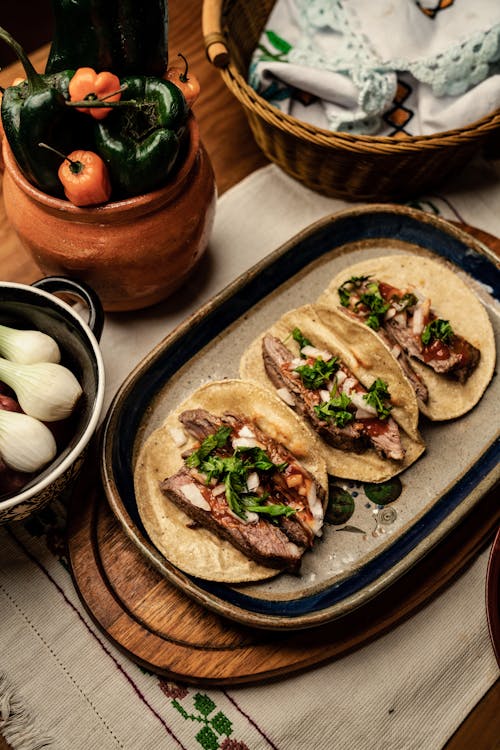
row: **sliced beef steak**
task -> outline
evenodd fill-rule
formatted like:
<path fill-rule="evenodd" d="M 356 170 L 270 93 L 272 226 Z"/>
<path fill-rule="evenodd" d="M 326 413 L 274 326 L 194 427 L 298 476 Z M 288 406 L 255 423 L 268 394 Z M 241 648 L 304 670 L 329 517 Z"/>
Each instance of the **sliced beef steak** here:
<path fill-rule="evenodd" d="M 213 489 L 195 479 L 187 468 L 182 468 L 179 472 L 163 481 L 161 485 L 162 491 L 193 520 L 201 526 L 210 530 L 220 537 L 229 541 L 232 545 L 257 562 L 269 567 L 294 571 L 298 570 L 305 547 L 290 541 L 280 528 L 263 519 L 245 523 L 229 510 L 224 494 L 216 494 Z"/>
<path fill-rule="evenodd" d="M 320 435 L 328 444 L 339 449 L 359 453 L 365 451 L 369 446 L 369 441 L 363 429 L 363 425 L 357 422 L 351 423 L 341 428 L 318 417 L 314 408 L 322 403 L 320 391 L 308 389 L 294 371 L 293 356 L 286 346 L 276 337 L 266 333 L 262 343 L 263 360 L 266 371 L 273 385 L 278 389 L 285 388 L 289 393 L 293 402 L 292 408 L 299 414 L 308 420 L 316 433 Z"/>
<path fill-rule="evenodd" d="M 277 467 L 259 473 L 254 471 L 255 493 L 262 498 L 261 504 L 289 506 L 295 511 L 290 515 L 269 516 L 250 511 L 244 520 L 229 507 L 224 484 L 213 479 L 209 481 L 201 465 L 195 468 L 184 466 L 178 473 L 161 484 L 162 491 L 194 521 L 227 540 L 249 557 L 262 564 L 282 569 L 297 570 L 304 551 L 312 546 L 315 536 L 321 534 L 325 491 L 312 475 L 297 460 L 289 450 L 261 430 L 250 420 L 239 415 L 226 413 L 220 418 L 203 409 L 183 411 L 178 417 L 185 430 L 197 440 L 198 445 L 222 427 L 230 427 L 230 435 L 225 443 L 214 450 L 216 457 L 225 458 L 240 454 L 245 457 L 245 449 L 260 448 Z"/>
<path fill-rule="evenodd" d="M 337 426 L 334 421 L 328 421 L 319 417 L 314 408 L 323 404 L 323 389 L 311 389 L 304 384 L 295 369 L 295 361 L 292 353 L 278 338 L 267 333 L 262 342 L 264 366 L 269 377 L 277 389 L 285 388 L 291 398 L 287 400 L 292 408 L 307 419 L 317 434 L 330 445 L 338 449 L 361 453 L 371 446 L 384 457 L 394 460 L 403 460 L 405 453 L 402 445 L 398 426 L 392 418 L 385 419 L 358 417 L 343 427 Z M 342 383 L 338 385 L 338 393 L 342 392 L 343 384 L 348 384 L 358 394 L 367 392 L 348 369 L 341 365 Z"/>

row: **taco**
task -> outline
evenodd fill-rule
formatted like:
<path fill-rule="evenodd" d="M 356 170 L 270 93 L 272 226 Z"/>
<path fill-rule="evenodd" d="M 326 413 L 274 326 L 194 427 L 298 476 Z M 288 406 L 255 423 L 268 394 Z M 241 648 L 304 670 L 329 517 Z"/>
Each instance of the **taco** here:
<path fill-rule="evenodd" d="M 446 420 L 460 416 L 470 410 L 478 402 L 492 377 L 495 364 L 495 347 L 494 334 L 487 312 L 475 294 L 450 267 L 443 262 L 416 255 L 393 255 L 370 259 L 349 267 L 336 276 L 318 300 L 320 304 L 334 306 L 348 316 L 356 320 L 382 342 L 414 389 L 418 400 L 420 411 L 432 420 Z"/>
<path fill-rule="evenodd" d="M 134 472 L 135 489 L 140 516 L 153 543 L 170 562 L 188 574 L 210 580 L 232 583 L 263 580 L 283 571 L 298 572 L 303 555 L 321 534 L 328 487 L 325 463 L 319 454 L 315 437 L 280 400 L 256 384 L 233 379 L 209 383 L 199 388 L 168 416 L 164 424 L 150 435 L 139 453 Z"/>
<path fill-rule="evenodd" d="M 401 472 L 416 460 L 425 449 L 418 431 L 418 409 L 414 392 L 384 348 L 369 332 L 333 309 L 320 306 L 305 305 L 287 313 L 266 331 L 256 338 L 244 353 L 240 363 L 241 378 L 254 380 L 274 392 L 316 432 L 329 474 L 359 481 L 382 482 Z"/>

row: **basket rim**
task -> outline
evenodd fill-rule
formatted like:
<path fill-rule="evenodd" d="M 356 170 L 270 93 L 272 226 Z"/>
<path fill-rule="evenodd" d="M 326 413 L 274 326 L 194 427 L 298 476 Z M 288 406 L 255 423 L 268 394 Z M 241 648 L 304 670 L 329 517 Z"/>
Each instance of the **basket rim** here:
<path fill-rule="evenodd" d="M 243 77 L 234 63 L 229 61 L 228 65 L 219 69 L 224 82 L 245 107 L 258 114 L 269 124 L 320 145 L 342 145 L 349 150 L 359 150 L 388 152 L 411 151 L 448 147 L 453 147 L 477 140 L 478 136 L 486 134 L 500 127 L 500 107 L 483 117 L 476 120 L 463 127 L 424 135 L 416 135 L 401 139 L 385 136 L 353 134 L 341 131 L 331 131 L 292 117 L 272 105 L 255 91 Z"/>

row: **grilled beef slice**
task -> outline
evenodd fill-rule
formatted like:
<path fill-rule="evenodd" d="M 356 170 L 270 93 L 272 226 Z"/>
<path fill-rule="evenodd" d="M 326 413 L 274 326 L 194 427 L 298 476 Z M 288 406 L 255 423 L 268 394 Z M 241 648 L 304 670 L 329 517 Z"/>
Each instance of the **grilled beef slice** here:
<path fill-rule="evenodd" d="M 293 409 L 299 414 L 307 419 L 316 433 L 320 435 L 328 444 L 339 449 L 359 453 L 365 451 L 369 446 L 369 442 L 361 424 L 356 422 L 350 423 L 344 427 L 340 428 L 319 418 L 313 408 L 321 403 L 321 398 L 319 392 L 307 388 L 293 371 L 292 361 L 294 356 L 279 339 L 267 333 L 262 342 L 262 349 L 264 365 L 269 378 L 277 389 L 286 388 L 291 395 L 294 401 Z"/>
<path fill-rule="evenodd" d="M 224 495 L 215 495 L 213 489 L 195 479 L 187 468 L 183 468 L 162 482 L 161 489 L 176 505 L 198 524 L 211 531 L 221 538 L 225 539 L 251 559 L 265 566 L 293 571 L 298 570 L 305 548 L 290 541 L 280 528 L 260 518 L 257 522 L 245 523 L 230 512 Z M 210 510 L 199 507 L 189 500 L 185 493 L 187 485 L 200 492 L 210 507 Z"/>
<path fill-rule="evenodd" d="M 403 305 L 405 297 L 412 293 L 397 288 L 387 283 L 368 278 L 358 285 L 349 299 L 349 311 L 362 319 L 366 319 L 370 311 L 363 296 L 366 292 L 370 297 L 370 290 L 375 284 L 383 301 L 392 305 L 380 321 L 381 328 L 387 335 L 391 341 L 399 345 L 408 356 L 420 361 L 437 372 L 464 383 L 477 366 L 480 358 L 480 351 L 458 334 L 453 333 L 451 340 L 446 343 L 436 339 L 425 345 L 421 339 L 421 328 L 437 318 L 430 308 L 431 299 L 420 300 L 414 295 L 413 304 Z M 417 326 L 418 332 L 414 332 L 414 316 L 419 308 L 423 316 L 423 326 Z"/>
<path fill-rule="evenodd" d="M 480 351 L 461 336 L 454 334 L 450 343 L 446 344 L 437 340 L 426 346 L 422 344 L 420 336 L 414 334 L 411 328 L 411 322 L 403 325 L 393 319 L 387 321 L 384 326 L 389 336 L 411 356 L 427 365 L 440 374 L 445 374 L 464 384 L 477 365 L 480 358 Z"/>
<path fill-rule="evenodd" d="M 269 377 L 277 388 L 285 387 L 294 399 L 294 409 L 308 420 L 315 431 L 329 444 L 342 450 L 360 453 L 371 446 L 384 457 L 400 461 L 404 455 L 398 426 L 392 418 L 381 420 L 377 418 L 371 419 L 358 419 L 341 428 L 330 422 L 320 419 L 313 408 L 323 402 L 319 390 L 308 389 L 297 374 L 293 371 L 293 355 L 281 341 L 270 334 L 266 334 L 262 343 L 264 366 Z M 350 371 L 348 377 L 354 377 Z"/>
<path fill-rule="evenodd" d="M 418 373 L 413 368 L 410 360 L 404 349 L 398 345 L 399 349 L 398 353 L 394 355 L 397 359 L 400 366 L 413 389 L 418 400 L 425 404 L 428 400 L 428 391 L 427 387 Z M 382 327 L 376 332 L 389 349 L 393 349 L 394 345 L 394 341 Z M 359 317 L 353 314 L 352 317 L 356 319 Z"/>
<path fill-rule="evenodd" d="M 224 425 L 230 426 L 232 431 L 228 444 L 216 450 L 219 456 L 231 456 L 234 450 L 230 439 L 238 436 L 240 431 L 245 428 L 253 434 L 258 444 L 275 464 L 287 463 L 284 471 L 265 472 L 261 477 L 261 490 L 270 494 L 267 503 L 290 505 L 297 511 L 292 515 L 274 517 L 272 524 L 265 518 L 260 518 L 258 524 L 242 522 L 228 510 L 224 494 L 210 499 L 211 488 L 206 486 L 202 477 L 194 469 L 189 472 L 191 480 L 203 488 L 204 498 L 208 492 L 208 502 L 219 510 L 212 513 L 187 506 L 189 500 L 173 490 L 170 480 L 166 480 L 162 487 L 173 501 L 200 524 L 210 528 L 252 558 L 266 565 L 273 566 L 269 559 L 275 556 L 277 560 L 282 558 L 284 553 L 278 551 L 265 553 L 266 562 L 263 562 L 262 540 L 252 554 L 252 543 L 261 540 L 267 528 L 271 528 L 270 551 L 280 538 L 283 543 L 288 542 L 293 546 L 284 548 L 295 555 L 295 545 L 301 554 L 313 544 L 315 534 L 320 532 L 309 504 L 309 497 L 313 496 L 321 508 L 325 500 L 325 491 L 310 474 L 285 447 L 263 432 L 251 421 L 241 416 L 227 413 L 221 418 L 201 409 L 183 411 L 178 417 L 185 429 L 200 442 Z M 293 569 L 292 564 L 282 560 L 274 566 Z M 225 506 L 227 517 L 224 521 L 222 510 Z M 258 525 L 258 537 L 254 532 Z M 187 470 L 181 470 L 184 477 Z M 274 539 L 278 530 L 280 535 Z"/>

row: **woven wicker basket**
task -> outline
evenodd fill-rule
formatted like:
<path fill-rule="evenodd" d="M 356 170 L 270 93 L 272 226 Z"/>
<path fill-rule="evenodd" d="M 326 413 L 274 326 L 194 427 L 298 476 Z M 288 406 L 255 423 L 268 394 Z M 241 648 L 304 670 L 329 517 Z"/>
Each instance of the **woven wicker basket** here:
<path fill-rule="evenodd" d="M 225 84 L 243 106 L 256 141 L 266 156 L 290 175 L 314 190 L 329 196 L 353 200 L 399 200 L 431 190 L 441 181 L 460 168 L 481 149 L 491 145 L 496 135 L 500 140 L 500 110 L 461 129 L 442 132 L 428 136 L 414 136 L 403 140 L 389 137 L 357 136 L 320 129 L 282 113 L 257 94 L 246 81 L 249 63 L 275 0 L 203 0 L 203 34 L 208 58 L 220 71 Z"/>

